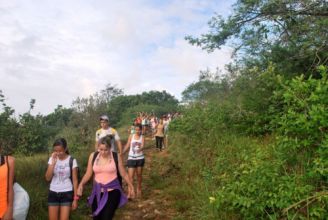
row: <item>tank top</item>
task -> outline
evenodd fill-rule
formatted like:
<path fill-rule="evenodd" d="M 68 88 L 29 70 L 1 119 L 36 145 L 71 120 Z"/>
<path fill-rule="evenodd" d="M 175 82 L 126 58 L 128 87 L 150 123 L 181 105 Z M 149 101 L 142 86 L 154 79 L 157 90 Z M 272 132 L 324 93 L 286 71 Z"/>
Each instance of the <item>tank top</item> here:
<path fill-rule="evenodd" d="M 156 132 L 155 136 L 162 137 L 164 137 L 164 125 L 163 124 L 159 124 L 158 123 Z"/>
<path fill-rule="evenodd" d="M 128 160 L 135 160 L 144 159 L 144 156 L 143 151 L 139 152 L 140 153 L 136 152 L 142 147 L 142 135 L 140 135 L 139 139 L 136 139 L 134 134 L 131 139 L 130 148 L 128 158 Z"/>
<path fill-rule="evenodd" d="M 112 157 L 111 161 L 108 163 L 103 165 L 99 165 L 98 166 L 97 161 L 101 155 L 99 153 L 98 155 L 95 162 L 93 166 L 93 169 L 95 177 L 96 182 L 103 184 L 106 184 L 117 178 L 117 172 L 115 162 L 113 156 Z"/>
<path fill-rule="evenodd" d="M 5 159 L 5 163 L 4 164 L 0 166 L 0 218 L 3 216 L 7 209 L 7 192 L 8 176 L 8 172 L 7 159 Z M 3 156 L 2 158 L 4 158 Z"/>

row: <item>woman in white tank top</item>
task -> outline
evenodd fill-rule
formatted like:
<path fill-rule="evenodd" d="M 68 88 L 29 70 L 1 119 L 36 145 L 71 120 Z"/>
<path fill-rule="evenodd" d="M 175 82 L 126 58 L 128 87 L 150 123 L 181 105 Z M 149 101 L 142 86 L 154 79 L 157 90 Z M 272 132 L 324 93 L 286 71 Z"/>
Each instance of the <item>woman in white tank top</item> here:
<path fill-rule="evenodd" d="M 142 126 L 139 124 L 135 126 L 135 134 L 131 134 L 129 137 L 128 141 L 125 146 L 123 152 L 124 154 L 129 148 L 128 162 L 127 160 L 128 172 L 129 176 L 133 183 L 135 172 L 137 175 L 137 197 L 141 197 L 142 187 L 142 175 L 143 167 L 145 162 L 145 158 L 143 152 L 144 143 L 144 139 L 143 135 L 141 135 L 142 130 Z"/>

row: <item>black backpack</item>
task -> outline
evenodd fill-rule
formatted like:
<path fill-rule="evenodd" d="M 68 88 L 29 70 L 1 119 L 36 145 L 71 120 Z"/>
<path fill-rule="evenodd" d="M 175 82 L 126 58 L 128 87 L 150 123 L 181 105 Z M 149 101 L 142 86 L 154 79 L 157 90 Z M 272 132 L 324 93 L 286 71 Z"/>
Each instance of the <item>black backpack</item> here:
<path fill-rule="evenodd" d="M 121 186 L 122 186 L 122 178 L 119 172 L 118 163 L 118 154 L 116 152 L 112 152 L 112 153 L 116 167 L 117 172 L 117 176 Z M 92 161 L 92 168 L 93 166 L 95 161 L 99 153 L 100 152 L 96 151 L 93 156 Z"/>
<path fill-rule="evenodd" d="M 72 174 L 73 170 L 73 163 L 74 159 L 71 155 L 69 160 L 70 174 L 70 179 L 73 185 L 73 178 Z M 78 183 L 80 180 L 80 171 L 79 167 L 75 167 L 77 168 L 78 179 Z"/>

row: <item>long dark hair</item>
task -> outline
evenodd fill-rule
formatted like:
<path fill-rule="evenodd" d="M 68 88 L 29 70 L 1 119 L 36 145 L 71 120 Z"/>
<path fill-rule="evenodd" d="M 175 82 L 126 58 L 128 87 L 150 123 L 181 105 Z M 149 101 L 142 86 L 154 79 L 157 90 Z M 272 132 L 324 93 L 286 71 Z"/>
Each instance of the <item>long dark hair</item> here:
<path fill-rule="evenodd" d="M 68 151 L 67 143 L 66 139 L 62 138 L 57 138 L 59 139 L 56 139 L 53 145 L 53 147 L 58 146 L 60 146 L 64 148 L 66 154 L 69 154 L 69 149 Z"/>

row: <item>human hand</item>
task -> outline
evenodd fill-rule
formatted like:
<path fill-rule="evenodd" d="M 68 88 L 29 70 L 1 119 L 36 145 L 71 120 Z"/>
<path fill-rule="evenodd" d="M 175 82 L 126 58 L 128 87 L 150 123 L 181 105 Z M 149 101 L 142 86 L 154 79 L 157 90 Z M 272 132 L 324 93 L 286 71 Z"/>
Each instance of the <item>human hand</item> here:
<path fill-rule="evenodd" d="M 132 184 L 129 184 L 128 187 L 128 193 L 127 197 L 132 199 L 135 198 L 135 193 L 134 188 Z"/>
<path fill-rule="evenodd" d="M 13 208 L 8 207 L 7 210 L 3 216 L 3 218 L 1 219 L 6 220 L 13 220 Z"/>
<path fill-rule="evenodd" d="M 52 164 L 55 165 L 57 161 L 58 157 L 58 154 L 55 152 L 53 152 L 51 156 L 52 158 Z"/>
<path fill-rule="evenodd" d="M 72 210 L 76 210 L 78 206 L 78 200 L 73 200 L 72 207 L 71 208 Z"/>
<path fill-rule="evenodd" d="M 78 187 L 77 191 L 77 195 L 80 197 L 82 196 L 83 192 L 83 186 L 81 183 Z"/>

